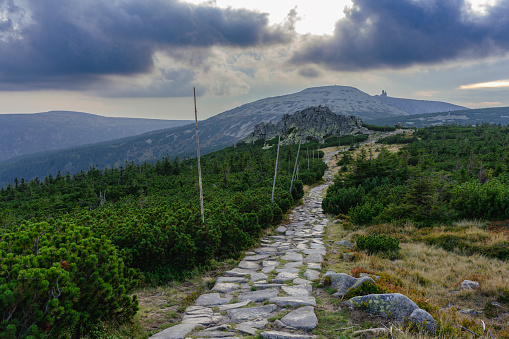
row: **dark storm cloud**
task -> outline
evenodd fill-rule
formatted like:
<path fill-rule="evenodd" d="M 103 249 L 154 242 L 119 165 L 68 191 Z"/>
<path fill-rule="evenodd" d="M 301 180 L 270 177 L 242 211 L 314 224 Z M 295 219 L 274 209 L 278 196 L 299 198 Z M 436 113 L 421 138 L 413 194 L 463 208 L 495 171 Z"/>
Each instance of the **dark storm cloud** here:
<path fill-rule="evenodd" d="M 212 46 L 248 47 L 289 42 L 294 37 L 290 26 L 269 26 L 267 14 L 245 10 L 221 9 L 216 7 L 191 5 L 174 0 L 157 0 L 149 1 L 127 0 L 114 1 L 92 0 L 73 1 L 51 0 L 30 0 L 18 3 L 11 0 L 0 0 L 0 89 L 81 88 L 88 86 L 104 75 L 128 75 L 147 72 L 153 68 L 153 55 L 155 51 L 192 47 L 206 49 Z"/>
<path fill-rule="evenodd" d="M 509 49 L 509 0 L 500 0 L 483 15 L 473 14 L 463 0 L 353 0 L 353 5 L 345 10 L 346 17 L 338 21 L 333 37 L 312 37 L 291 59 L 297 63 L 312 63 L 323 64 L 332 69 L 350 71 L 380 68 L 402 68 L 417 64 L 435 64 L 450 60 L 479 58 L 496 55 L 504 55 Z"/>

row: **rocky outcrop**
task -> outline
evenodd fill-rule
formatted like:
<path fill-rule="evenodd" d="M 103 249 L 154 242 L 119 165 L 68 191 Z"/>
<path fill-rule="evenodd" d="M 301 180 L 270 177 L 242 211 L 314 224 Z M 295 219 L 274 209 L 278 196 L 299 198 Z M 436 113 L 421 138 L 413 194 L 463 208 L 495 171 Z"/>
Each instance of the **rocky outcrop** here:
<path fill-rule="evenodd" d="M 312 138 L 322 141 L 325 137 L 340 136 L 354 134 L 362 130 L 362 121 L 358 117 L 349 115 L 337 114 L 333 113 L 327 106 L 314 106 L 291 114 L 284 114 L 280 121 L 275 124 L 270 122 L 268 123 L 261 123 L 255 126 L 253 133 L 244 140 L 247 142 L 253 142 L 260 139 L 264 139 L 269 140 L 280 135 L 284 137 L 283 144 L 296 143 L 301 139 Z"/>

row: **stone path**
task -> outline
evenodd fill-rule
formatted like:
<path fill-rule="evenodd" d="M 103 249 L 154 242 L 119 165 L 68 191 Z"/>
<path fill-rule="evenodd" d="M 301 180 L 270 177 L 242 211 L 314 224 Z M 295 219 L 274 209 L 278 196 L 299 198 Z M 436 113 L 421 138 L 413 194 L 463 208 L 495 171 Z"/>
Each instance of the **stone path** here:
<path fill-rule="evenodd" d="M 308 333 L 317 326 L 318 322 L 314 309 L 316 302 L 311 284 L 313 280 L 319 279 L 321 267 L 326 249 L 321 237 L 328 221 L 322 211 L 321 204 L 323 190 L 332 182 L 332 174 L 328 170 L 325 175 L 326 183 L 311 189 L 304 199 L 304 204 L 295 208 L 289 216 L 290 224 L 278 227 L 276 231 L 277 235 L 265 237 L 259 247 L 248 253 L 235 269 L 225 272 L 225 276 L 218 278 L 211 292 L 197 298 L 194 305 L 187 308 L 181 324 L 169 328 L 151 337 L 155 339 L 202 338 L 240 338 L 254 335 L 260 330 L 263 339 L 308 339 L 317 337 Z M 336 152 L 327 154 L 324 159 L 327 163 Z"/>

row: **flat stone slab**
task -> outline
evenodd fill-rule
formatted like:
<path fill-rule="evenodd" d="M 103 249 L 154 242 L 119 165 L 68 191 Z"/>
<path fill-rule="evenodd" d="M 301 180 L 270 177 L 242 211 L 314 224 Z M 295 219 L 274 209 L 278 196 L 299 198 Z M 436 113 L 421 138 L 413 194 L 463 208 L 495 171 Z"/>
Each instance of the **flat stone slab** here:
<path fill-rule="evenodd" d="M 250 278 L 252 280 L 250 281 L 255 281 L 264 280 L 268 278 L 268 276 L 266 274 L 262 273 L 255 273 L 253 274 L 252 274 Z"/>
<path fill-rule="evenodd" d="M 298 273 L 300 270 L 296 268 L 286 267 L 282 268 L 276 268 L 276 272 L 281 273 L 285 273 L 283 272 L 290 273 Z"/>
<path fill-rule="evenodd" d="M 298 334 L 285 332 L 275 331 L 267 331 L 261 333 L 261 337 L 264 339 L 314 339 L 318 337 L 315 335 Z"/>
<path fill-rule="evenodd" d="M 257 332 L 257 329 L 252 327 L 240 324 L 236 326 L 235 329 L 240 332 L 245 333 L 250 335 L 255 336 Z"/>
<path fill-rule="evenodd" d="M 276 288 L 280 287 L 285 286 L 285 284 L 273 283 L 269 283 L 255 282 L 253 285 L 253 287 L 260 289 Z"/>
<path fill-rule="evenodd" d="M 225 331 L 199 331 L 201 332 L 194 333 L 193 336 L 201 338 L 232 338 L 237 333 Z"/>
<path fill-rule="evenodd" d="M 225 275 L 229 276 L 238 277 L 242 277 L 256 273 L 254 270 L 248 270 L 240 268 L 235 268 L 231 270 L 225 272 Z"/>
<path fill-rule="evenodd" d="M 275 231 L 279 233 L 285 233 L 287 229 L 287 228 L 283 226 L 280 226 L 276 228 Z"/>
<path fill-rule="evenodd" d="M 303 261 L 306 263 L 319 263 L 323 262 L 323 256 L 320 254 L 317 253 L 313 254 L 309 254 Z"/>
<path fill-rule="evenodd" d="M 266 267 L 275 266 L 279 264 L 279 262 L 274 260 L 263 260 L 262 263 L 262 267 Z"/>
<path fill-rule="evenodd" d="M 259 268 L 259 264 L 256 262 L 251 261 L 247 261 L 243 260 L 245 261 L 241 261 L 238 265 L 239 268 L 251 270 L 256 270 Z"/>
<path fill-rule="evenodd" d="M 248 300 L 250 300 L 254 302 L 261 302 L 277 296 L 278 292 L 279 291 L 275 288 L 270 288 L 272 289 L 265 289 L 257 291 L 253 291 L 241 293 L 238 295 L 238 299 L 243 301 Z"/>
<path fill-rule="evenodd" d="M 226 304 L 230 301 L 229 300 L 228 298 L 222 298 L 219 293 L 210 293 L 206 294 L 203 294 L 198 297 L 195 302 L 195 305 L 200 306 L 216 306 Z"/>
<path fill-rule="evenodd" d="M 246 282 L 247 280 L 243 277 L 220 277 L 216 279 L 216 284 L 219 283 L 235 283 Z"/>
<path fill-rule="evenodd" d="M 276 297 L 269 299 L 269 302 L 273 303 L 279 306 L 316 306 L 316 301 L 314 297 Z"/>
<path fill-rule="evenodd" d="M 279 273 L 273 280 L 272 278 L 272 282 L 279 283 L 286 282 L 284 281 L 292 280 L 296 278 L 298 278 L 298 273 L 281 272 L 283 273 Z"/>
<path fill-rule="evenodd" d="M 212 291 L 215 291 L 223 293 L 228 293 L 236 290 L 240 288 L 240 286 L 236 283 L 217 283 L 217 281 L 215 285 L 212 289 Z"/>
<path fill-rule="evenodd" d="M 277 252 L 277 249 L 278 248 L 270 246 L 272 247 L 261 247 L 254 250 L 255 253 L 260 254 L 273 254 Z"/>
<path fill-rule="evenodd" d="M 234 309 L 246 306 L 252 301 L 250 300 L 246 300 L 244 301 L 231 304 L 220 305 L 219 308 L 220 311 L 226 311 L 230 309 Z"/>
<path fill-rule="evenodd" d="M 199 324 L 179 324 L 174 326 L 173 326 L 162 331 L 150 337 L 152 339 L 184 339 L 188 333 L 189 333 L 195 329 L 198 325 Z"/>
<path fill-rule="evenodd" d="M 242 308 L 238 309 L 228 310 L 227 313 L 233 323 L 238 323 L 262 317 L 267 317 L 268 315 L 276 310 L 277 306 L 273 304 L 263 306 L 248 308 Z"/>
<path fill-rule="evenodd" d="M 313 282 L 305 279 L 299 278 L 297 278 L 293 280 L 293 283 L 299 285 L 306 284 L 310 284 Z"/>
<path fill-rule="evenodd" d="M 325 255 L 326 253 L 325 249 L 305 249 L 303 252 L 303 253 L 308 255 L 312 254 L 316 254 Z"/>
<path fill-rule="evenodd" d="M 320 275 L 320 273 L 318 271 L 310 269 L 307 269 L 304 274 L 304 277 L 307 279 L 312 281 L 315 280 L 319 279 Z"/>
<path fill-rule="evenodd" d="M 308 270 L 309 269 L 321 270 L 321 265 L 322 267 L 321 263 L 308 263 L 307 266 Z"/>
<path fill-rule="evenodd" d="M 288 286 L 284 286 L 282 287 L 283 291 L 289 295 L 290 296 L 296 297 L 309 296 L 312 290 L 312 286 L 308 284 L 301 284 L 303 285 Z"/>
<path fill-rule="evenodd" d="M 276 269 L 276 265 L 272 265 L 274 266 L 267 266 L 262 268 L 262 272 L 264 273 L 268 273 Z"/>
<path fill-rule="evenodd" d="M 245 256 L 243 260 L 252 261 L 258 261 L 266 259 L 270 257 L 272 255 L 266 254 L 259 254 L 257 255 Z"/>
<path fill-rule="evenodd" d="M 186 310 L 184 317 L 183 315 L 182 324 L 197 324 L 205 326 L 214 324 L 220 321 L 223 317 L 218 313 L 214 313 L 211 309 L 207 307 L 197 306 L 189 306 Z"/>
<path fill-rule="evenodd" d="M 286 315 L 281 319 L 284 325 L 292 327 L 297 329 L 310 330 L 314 329 L 318 324 L 318 320 L 314 312 L 314 307 L 310 306 L 305 306 L 292 311 Z"/>

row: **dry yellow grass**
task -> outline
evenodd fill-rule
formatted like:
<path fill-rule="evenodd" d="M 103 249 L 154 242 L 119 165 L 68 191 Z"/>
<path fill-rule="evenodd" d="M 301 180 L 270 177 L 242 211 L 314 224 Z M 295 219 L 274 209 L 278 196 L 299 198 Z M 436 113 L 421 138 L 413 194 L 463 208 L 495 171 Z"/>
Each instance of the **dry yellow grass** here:
<path fill-rule="evenodd" d="M 509 262 L 486 257 L 478 254 L 466 255 L 459 251 L 450 252 L 412 240 L 418 231 L 411 223 L 399 228 L 389 225 L 380 225 L 354 230 L 345 230 L 340 223 L 330 223 L 327 229 L 327 237 L 333 249 L 328 256 L 325 269 L 332 269 L 336 272 L 351 274 L 352 269 L 360 267 L 378 274 L 385 274 L 400 279 L 402 284 L 401 292 L 413 299 L 421 297 L 435 308 L 434 315 L 443 325 L 453 329 L 458 329 L 458 324 L 465 324 L 473 328 L 481 324 L 481 318 L 493 333 L 508 327 L 509 314 L 488 317 L 485 313 L 490 310 L 494 312 L 499 311 L 491 303 L 496 301 L 501 292 L 508 289 L 509 273 Z M 350 239 L 356 234 L 388 233 L 406 242 L 401 243 L 400 259 L 392 261 L 379 256 L 362 253 L 355 255 L 353 261 L 341 261 L 342 254 L 346 249 L 338 247 L 332 243 L 340 239 Z M 479 228 L 483 224 L 476 221 L 464 221 L 455 225 L 456 227 L 463 226 L 465 234 L 475 237 L 491 237 L 500 241 L 508 241 L 507 237 L 491 233 Z M 461 290 L 460 283 L 465 279 L 478 281 L 481 289 L 473 291 Z M 480 317 L 473 317 L 456 312 L 461 309 L 473 309 L 484 312 Z M 424 334 L 394 333 L 394 338 L 426 338 Z M 441 334 L 440 338 L 457 338 L 459 331 L 449 334 Z M 502 305 L 501 312 L 508 312 L 508 305 Z M 445 228 L 436 228 L 437 233 L 445 232 Z"/>

